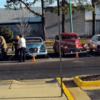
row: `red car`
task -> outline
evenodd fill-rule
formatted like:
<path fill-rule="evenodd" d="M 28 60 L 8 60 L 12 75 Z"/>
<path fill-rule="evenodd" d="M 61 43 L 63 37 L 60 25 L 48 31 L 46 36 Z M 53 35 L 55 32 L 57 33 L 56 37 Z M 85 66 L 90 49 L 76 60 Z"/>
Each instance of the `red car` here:
<path fill-rule="evenodd" d="M 78 53 L 82 53 L 86 54 L 87 52 L 87 45 L 83 43 L 84 44 L 80 44 L 79 41 L 78 35 L 75 33 L 62 33 L 61 36 L 61 55 L 64 56 L 66 54 L 76 54 L 76 51 Z M 54 53 L 58 53 L 59 51 L 59 35 L 56 35 L 55 37 L 55 41 L 53 47 Z"/>

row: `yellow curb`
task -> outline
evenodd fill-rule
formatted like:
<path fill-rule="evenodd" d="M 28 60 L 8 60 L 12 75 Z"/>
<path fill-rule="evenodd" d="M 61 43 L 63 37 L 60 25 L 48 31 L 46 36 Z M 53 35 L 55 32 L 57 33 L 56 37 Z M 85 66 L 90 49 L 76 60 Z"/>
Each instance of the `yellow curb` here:
<path fill-rule="evenodd" d="M 62 83 L 62 88 L 64 92 L 68 99 L 69 100 L 74 100 L 72 96 L 68 90 L 67 89 L 63 82 Z M 59 84 L 61 85 L 61 79 L 60 78 L 56 78 Z"/>
<path fill-rule="evenodd" d="M 75 82 L 77 86 L 82 87 L 87 87 L 96 86 L 100 86 L 100 80 L 98 81 L 83 81 L 78 77 L 85 77 L 90 75 L 78 75 L 80 76 L 75 76 L 74 78 L 74 82 Z"/>
<path fill-rule="evenodd" d="M 14 80 L 0 80 L 0 82 L 7 82 L 12 81 Z"/>

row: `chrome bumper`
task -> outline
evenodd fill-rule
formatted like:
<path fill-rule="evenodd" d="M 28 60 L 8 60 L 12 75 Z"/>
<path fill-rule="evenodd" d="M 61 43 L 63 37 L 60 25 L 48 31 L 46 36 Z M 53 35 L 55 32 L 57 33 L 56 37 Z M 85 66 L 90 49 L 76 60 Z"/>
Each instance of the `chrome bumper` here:
<path fill-rule="evenodd" d="M 69 52 L 71 53 L 64 53 L 65 55 L 70 54 L 76 54 L 76 52 Z M 87 53 L 87 51 L 80 51 L 82 52 L 77 52 L 78 53 Z"/>
<path fill-rule="evenodd" d="M 41 55 L 46 55 L 48 53 L 46 52 L 41 52 L 39 53 L 26 53 L 26 56 L 32 56 L 30 57 Z"/>

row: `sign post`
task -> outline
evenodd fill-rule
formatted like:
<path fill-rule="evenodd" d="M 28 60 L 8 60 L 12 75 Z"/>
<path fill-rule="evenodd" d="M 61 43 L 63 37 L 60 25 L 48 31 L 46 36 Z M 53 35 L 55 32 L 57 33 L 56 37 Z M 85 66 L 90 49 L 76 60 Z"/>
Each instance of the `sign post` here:
<path fill-rule="evenodd" d="M 62 95 L 62 65 L 61 52 L 61 40 L 60 27 L 60 13 L 59 4 L 59 0 L 57 0 L 58 12 L 58 26 L 59 38 L 59 51 L 60 63 L 60 73 L 61 85 L 61 97 Z"/>

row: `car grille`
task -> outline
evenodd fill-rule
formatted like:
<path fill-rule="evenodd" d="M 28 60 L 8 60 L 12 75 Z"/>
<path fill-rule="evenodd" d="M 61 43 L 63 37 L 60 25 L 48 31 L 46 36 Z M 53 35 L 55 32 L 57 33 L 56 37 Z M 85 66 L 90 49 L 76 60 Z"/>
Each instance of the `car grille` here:
<path fill-rule="evenodd" d="M 36 53 L 38 50 L 38 48 L 30 48 L 29 51 L 31 53 Z"/>

